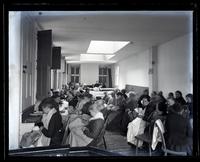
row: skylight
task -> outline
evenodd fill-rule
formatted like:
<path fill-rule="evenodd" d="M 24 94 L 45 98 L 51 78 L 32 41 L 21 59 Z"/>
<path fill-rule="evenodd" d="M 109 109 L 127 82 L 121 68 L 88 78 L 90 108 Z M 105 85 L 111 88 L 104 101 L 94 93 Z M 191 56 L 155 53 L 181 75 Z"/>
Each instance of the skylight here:
<path fill-rule="evenodd" d="M 87 51 L 87 53 L 91 53 L 106 54 L 113 54 L 115 53 L 124 47 L 130 42 L 128 41 L 98 41 L 92 40 L 90 43 L 89 47 Z"/>

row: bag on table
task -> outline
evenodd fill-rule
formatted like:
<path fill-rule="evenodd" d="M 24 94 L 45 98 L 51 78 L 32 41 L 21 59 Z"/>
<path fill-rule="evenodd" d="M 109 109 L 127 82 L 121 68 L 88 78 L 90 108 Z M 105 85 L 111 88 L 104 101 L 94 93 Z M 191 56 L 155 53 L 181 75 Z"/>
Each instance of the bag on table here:
<path fill-rule="evenodd" d="M 41 134 L 39 131 L 32 131 L 24 133 L 20 142 L 20 147 L 24 148 L 27 147 L 34 147 L 37 142 L 38 139 L 40 138 Z"/>

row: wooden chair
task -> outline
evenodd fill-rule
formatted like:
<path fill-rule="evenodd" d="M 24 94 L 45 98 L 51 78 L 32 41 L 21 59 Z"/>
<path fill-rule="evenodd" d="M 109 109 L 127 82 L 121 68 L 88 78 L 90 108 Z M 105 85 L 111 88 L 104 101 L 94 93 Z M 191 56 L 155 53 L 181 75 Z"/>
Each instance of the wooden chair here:
<path fill-rule="evenodd" d="M 155 123 L 158 128 L 158 130 L 161 136 L 162 144 L 162 150 L 164 151 L 164 155 L 167 156 L 167 154 L 169 154 L 181 156 L 187 156 L 187 152 L 179 152 L 172 150 L 168 149 L 166 146 L 165 139 L 160 127 L 156 124 L 158 123 Z"/>
<path fill-rule="evenodd" d="M 152 155 L 151 150 L 152 136 L 151 129 L 149 128 L 148 132 L 144 133 L 140 135 L 135 136 L 136 140 L 137 138 L 136 149 L 136 157 L 138 154 L 138 145 L 140 140 L 144 142 L 148 143 L 149 151 L 149 156 L 151 156 Z"/>
<path fill-rule="evenodd" d="M 107 147 L 104 135 L 105 135 L 107 123 L 108 123 L 108 116 L 110 112 L 108 112 L 105 118 L 105 121 L 103 127 L 101 131 L 97 137 L 98 138 L 94 139 L 90 144 L 86 145 L 88 146 L 101 147 L 103 143 L 105 149 L 107 149 Z"/>

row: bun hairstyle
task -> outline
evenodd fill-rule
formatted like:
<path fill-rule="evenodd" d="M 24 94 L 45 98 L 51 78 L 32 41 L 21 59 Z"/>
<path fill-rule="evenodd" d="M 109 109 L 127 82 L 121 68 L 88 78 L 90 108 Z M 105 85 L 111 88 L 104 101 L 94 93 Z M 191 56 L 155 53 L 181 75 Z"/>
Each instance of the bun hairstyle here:
<path fill-rule="evenodd" d="M 182 98 L 182 92 L 178 90 L 174 93 L 178 93 Z"/>
<path fill-rule="evenodd" d="M 117 94 L 115 95 L 119 96 L 123 96 L 123 93 L 121 92 L 117 92 Z"/>
<path fill-rule="evenodd" d="M 53 98 L 50 97 L 45 99 L 41 102 L 40 106 L 41 108 L 45 107 L 49 107 L 51 109 L 55 107 L 56 105 L 56 103 Z"/>

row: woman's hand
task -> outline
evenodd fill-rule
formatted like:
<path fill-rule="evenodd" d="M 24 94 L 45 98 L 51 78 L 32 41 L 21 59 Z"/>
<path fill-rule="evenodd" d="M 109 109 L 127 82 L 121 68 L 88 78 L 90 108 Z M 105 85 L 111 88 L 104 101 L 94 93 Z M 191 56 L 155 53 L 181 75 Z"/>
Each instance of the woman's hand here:
<path fill-rule="evenodd" d="M 81 128 L 83 132 L 84 131 L 86 130 L 86 127 L 83 127 Z"/>
<path fill-rule="evenodd" d="M 40 129 L 41 132 L 42 130 L 44 127 L 45 126 L 41 126 L 39 129 Z"/>

